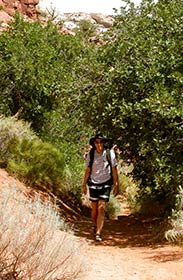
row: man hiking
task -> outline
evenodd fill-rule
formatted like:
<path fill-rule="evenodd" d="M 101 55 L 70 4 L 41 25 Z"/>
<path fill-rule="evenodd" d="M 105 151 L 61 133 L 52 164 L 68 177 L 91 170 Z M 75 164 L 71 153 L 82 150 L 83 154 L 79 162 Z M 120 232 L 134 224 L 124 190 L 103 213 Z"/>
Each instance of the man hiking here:
<path fill-rule="evenodd" d="M 113 193 L 116 197 L 119 191 L 118 177 L 117 166 L 117 162 L 114 151 L 106 148 L 105 147 L 107 140 L 102 134 L 97 134 L 89 140 L 92 147 L 91 151 L 88 154 L 86 160 L 86 166 L 84 178 L 82 188 L 82 193 L 85 194 L 87 193 L 87 189 L 86 184 L 89 188 L 89 193 L 91 204 L 91 216 L 94 226 L 95 236 L 95 240 L 99 242 L 102 241 L 101 233 L 104 223 L 105 208 L 105 204 L 109 201 L 111 189 L 113 184 Z"/>

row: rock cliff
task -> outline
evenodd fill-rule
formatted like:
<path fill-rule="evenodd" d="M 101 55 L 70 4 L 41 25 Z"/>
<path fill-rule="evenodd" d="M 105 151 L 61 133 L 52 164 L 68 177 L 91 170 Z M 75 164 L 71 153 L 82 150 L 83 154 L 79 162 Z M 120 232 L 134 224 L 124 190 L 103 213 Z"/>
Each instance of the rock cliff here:
<path fill-rule="evenodd" d="M 44 13 L 45 19 L 52 15 L 54 11 L 48 10 L 42 10 L 41 5 L 39 5 L 40 0 L 0 0 L 0 29 L 3 29 L 7 27 L 8 23 L 12 18 L 16 10 L 26 18 L 32 20 L 37 19 L 40 15 Z M 76 28 L 81 20 L 85 20 L 90 22 L 95 25 L 96 29 L 99 33 L 103 32 L 107 29 L 112 26 L 114 19 L 112 16 L 106 16 L 100 13 L 89 13 L 91 14 L 80 12 L 82 13 L 67 13 L 54 15 L 54 21 L 57 22 L 59 21 L 63 23 L 62 27 L 62 31 L 68 34 L 72 34 L 72 29 Z"/>
<path fill-rule="evenodd" d="M 39 3 L 39 0 L 0 0 L 1 14 L 3 13 L 4 15 L 7 14 L 7 21 L 12 17 L 15 11 L 19 11 L 22 14 L 30 18 L 36 18 L 38 13 L 37 8 L 36 8 Z M 2 21 L 1 17 L 0 18 Z"/>

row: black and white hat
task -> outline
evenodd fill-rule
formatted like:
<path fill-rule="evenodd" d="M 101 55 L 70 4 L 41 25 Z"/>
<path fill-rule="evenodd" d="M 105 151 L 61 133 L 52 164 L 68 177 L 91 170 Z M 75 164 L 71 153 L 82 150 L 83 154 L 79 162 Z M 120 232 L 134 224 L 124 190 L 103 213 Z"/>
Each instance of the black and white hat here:
<path fill-rule="evenodd" d="M 108 138 L 104 137 L 101 133 L 97 133 L 96 135 L 90 138 L 89 144 L 92 146 L 94 146 L 94 143 L 96 139 L 101 139 L 105 144 L 108 140 Z"/>

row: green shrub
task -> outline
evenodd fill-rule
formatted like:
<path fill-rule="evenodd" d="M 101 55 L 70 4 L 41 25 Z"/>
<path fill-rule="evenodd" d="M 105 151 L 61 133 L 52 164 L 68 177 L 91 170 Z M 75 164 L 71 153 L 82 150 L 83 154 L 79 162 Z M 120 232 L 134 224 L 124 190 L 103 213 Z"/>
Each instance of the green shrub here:
<path fill-rule="evenodd" d="M 66 193 L 70 195 L 75 202 L 80 204 L 81 202 L 81 188 L 84 174 L 85 164 L 82 154 L 78 151 L 78 146 L 71 143 L 66 142 L 62 142 L 61 146 L 60 144 L 60 148 L 63 152 L 64 150 L 65 158 L 64 181 L 64 188 Z"/>
<path fill-rule="evenodd" d="M 176 203 L 175 208 L 176 209 L 172 210 L 172 214 L 170 218 L 169 219 L 169 223 L 171 227 L 171 229 L 170 229 L 165 232 L 165 236 L 169 241 L 174 242 L 183 243 L 183 191 L 182 187 L 179 187 L 179 192 L 176 196 Z"/>
<path fill-rule="evenodd" d="M 97 34 L 96 30 L 96 26 L 94 24 L 87 20 L 81 20 L 79 23 L 79 27 L 78 27 L 74 30 L 77 34 L 78 35 L 80 36 L 82 40 L 85 39 L 87 43 L 88 42 L 87 40 L 93 36 L 95 36 Z"/>
<path fill-rule="evenodd" d="M 138 201 L 139 185 L 136 181 L 135 183 L 131 177 L 130 180 L 128 182 L 128 186 L 126 190 L 127 200 L 127 202 L 131 211 L 134 213 L 136 212 L 140 212 L 140 208 L 141 204 Z"/>
<path fill-rule="evenodd" d="M 0 117 L 0 166 L 5 167 L 12 173 L 16 174 L 20 178 L 26 181 L 29 185 L 34 186 L 41 186 L 46 188 L 57 193 L 61 192 L 61 187 L 64 175 L 64 171 L 65 165 L 63 153 L 62 153 L 55 147 L 51 144 L 40 140 L 30 128 L 29 124 L 23 121 L 18 120 L 15 118 L 10 118 Z"/>
<path fill-rule="evenodd" d="M 9 172 L 16 173 L 18 177 L 19 177 L 27 181 L 28 184 L 32 186 L 43 186 L 47 188 L 55 193 L 59 192 L 59 188 L 61 187 L 64 171 L 64 161 L 63 154 L 50 143 L 43 142 L 39 139 L 31 141 L 27 139 L 23 139 L 23 140 L 15 142 L 11 147 L 10 152 L 10 156 L 8 161 L 8 165 L 7 167 Z"/>
<path fill-rule="evenodd" d="M 183 210 L 178 210 L 180 211 L 174 210 L 173 209 L 170 223 L 171 225 L 171 229 L 167 230 L 165 233 L 165 235 L 166 239 L 172 242 L 177 243 L 183 243 Z"/>
<path fill-rule="evenodd" d="M 113 196 L 115 195 L 111 194 L 110 196 L 110 200 L 109 201 L 106 205 L 106 215 L 109 219 L 113 219 L 117 218 L 117 217 L 120 213 L 121 209 L 121 205 L 117 198 Z"/>
<path fill-rule="evenodd" d="M 183 24 L 182 20 L 183 14 L 182 1 L 176 0 L 165 0 L 154 1 L 144 0 L 139 7 L 135 7 L 130 1 L 125 1 L 127 5 L 120 10 L 121 14 L 116 16 L 114 25 L 106 34 L 105 39 L 108 43 L 100 47 L 97 52 L 98 66 L 94 61 L 93 66 L 95 70 L 90 80 L 85 83 L 85 90 L 78 88 L 82 112 L 86 123 L 98 128 L 102 131 L 107 132 L 112 139 L 117 138 L 117 144 L 127 158 L 131 159 L 134 165 L 133 176 L 140 183 L 139 190 L 139 196 L 144 202 L 148 198 L 152 201 L 158 201 L 159 205 L 164 205 L 164 214 L 169 215 L 175 204 L 175 196 L 178 190 L 178 186 L 182 184 L 183 168 L 182 161 L 183 147 L 182 143 L 183 127 L 183 99 L 182 88 L 183 84 L 182 35 Z"/>
<path fill-rule="evenodd" d="M 6 118 L 2 116 L 0 116 L 0 167 L 6 167 L 10 154 L 10 146 L 18 140 L 27 139 L 31 141 L 38 138 L 36 136 L 30 128 L 30 124 L 27 123 L 20 120 L 18 120 L 14 117 L 10 117 Z"/>
<path fill-rule="evenodd" d="M 13 115 L 20 111 L 20 117 L 31 123 L 38 132 L 44 122 L 44 115 L 48 112 L 52 111 L 59 101 L 64 98 L 68 101 L 70 97 L 71 89 L 71 82 L 75 76 L 75 71 L 80 64 L 85 52 L 80 39 L 76 36 L 66 36 L 62 33 L 58 32 L 57 26 L 50 21 L 44 24 L 39 21 L 30 22 L 23 19 L 19 14 L 15 14 L 14 20 L 11 23 L 9 28 L 0 34 L 0 114 L 5 114 L 6 116 Z M 65 101 L 63 99 L 62 108 Z"/>
<path fill-rule="evenodd" d="M 73 201 L 80 204 L 81 200 L 81 188 L 84 171 L 84 160 L 81 152 L 78 151 L 78 146 L 69 142 L 55 140 L 56 146 L 50 143 L 40 140 L 31 129 L 29 124 L 23 121 L 8 117 L 10 118 L 0 117 L 0 167 L 6 167 L 8 171 L 14 174 L 21 179 L 25 181 L 30 185 L 40 187 L 53 192 L 58 195 L 66 195 L 67 199 L 70 196 Z"/>

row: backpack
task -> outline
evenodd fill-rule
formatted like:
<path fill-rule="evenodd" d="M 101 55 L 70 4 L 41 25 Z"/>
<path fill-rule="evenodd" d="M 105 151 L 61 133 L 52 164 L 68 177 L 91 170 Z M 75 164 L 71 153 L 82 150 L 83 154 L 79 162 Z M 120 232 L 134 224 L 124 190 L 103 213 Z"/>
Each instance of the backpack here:
<path fill-rule="evenodd" d="M 106 151 L 106 158 L 110 166 L 110 171 L 111 177 L 109 181 L 106 183 L 109 183 L 111 186 L 113 183 L 112 169 L 111 156 L 111 151 L 109 147 L 104 147 Z M 93 183 L 91 181 L 91 177 L 90 177 L 92 169 L 92 167 L 94 159 L 95 148 L 93 147 L 92 147 L 89 153 L 90 157 L 90 160 L 88 168 L 89 166 L 90 168 L 90 174 L 87 181 L 88 186 L 92 185 Z"/>

